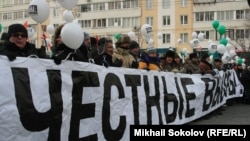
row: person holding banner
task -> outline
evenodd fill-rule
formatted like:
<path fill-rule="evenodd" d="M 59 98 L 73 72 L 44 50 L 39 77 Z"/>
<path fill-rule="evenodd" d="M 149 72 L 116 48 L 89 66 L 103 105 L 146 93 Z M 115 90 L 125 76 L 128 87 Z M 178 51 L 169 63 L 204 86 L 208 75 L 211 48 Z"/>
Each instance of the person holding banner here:
<path fill-rule="evenodd" d="M 116 47 L 112 56 L 113 65 L 117 67 L 132 68 L 136 68 L 133 66 L 135 66 L 134 64 L 136 63 L 134 58 L 129 52 L 129 45 L 131 41 L 130 37 L 127 35 L 124 36 L 119 38 L 117 42 L 115 44 Z"/>
<path fill-rule="evenodd" d="M 192 53 L 189 55 L 189 59 L 187 60 L 185 65 L 184 66 L 184 71 L 182 72 L 190 74 L 197 73 L 195 74 L 200 73 L 199 63 L 199 59 L 196 53 Z"/>
<path fill-rule="evenodd" d="M 0 50 L 0 55 L 6 55 L 10 61 L 12 61 L 16 59 L 16 57 L 30 57 L 28 56 L 35 57 L 39 57 L 39 53 L 38 53 L 36 48 L 35 45 L 28 42 L 28 33 L 25 27 L 21 24 L 13 24 L 9 26 L 6 40 L 4 42 Z"/>
<path fill-rule="evenodd" d="M 199 65 L 200 70 L 202 75 L 207 74 L 212 74 L 213 70 L 212 65 L 210 62 L 210 57 L 207 53 L 205 54 L 201 57 L 201 59 Z"/>
<path fill-rule="evenodd" d="M 162 62 L 161 67 L 163 70 L 163 71 L 172 72 L 172 71 L 174 68 L 174 64 L 175 52 L 171 50 L 168 50 L 165 55 Z"/>
<path fill-rule="evenodd" d="M 100 65 L 102 65 L 106 67 L 113 66 L 112 60 L 113 48 L 113 41 L 110 39 L 104 37 L 104 38 L 99 39 L 98 44 L 98 49 L 97 47 L 98 53 L 99 54 L 95 56 L 94 59 L 95 64 Z"/>
<path fill-rule="evenodd" d="M 76 50 L 69 47 L 65 45 L 61 37 L 61 31 L 65 24 L 60 24 L 55 31 L 53 38 L 52 54 L 51 59 L 53 59 L 56 65 L 57 63 L 57 65 L 61 64 L 62 60 L 70 60 L 81 61 L 85 61 L 85 59 L 84 55 L 80 52 L 79 51 L 77 52 Z"/>
<path fill-rule="evenodd" d="M 157 54 L 156 49 L 152 47 L 150 48 L 149 48 L 145 51 L 141 57 L 141 61 L 140 59 L 139 64 L 138 68 L 140 69 L 151 70 L 161 71 L 160 61 L 161 61 Z"/>

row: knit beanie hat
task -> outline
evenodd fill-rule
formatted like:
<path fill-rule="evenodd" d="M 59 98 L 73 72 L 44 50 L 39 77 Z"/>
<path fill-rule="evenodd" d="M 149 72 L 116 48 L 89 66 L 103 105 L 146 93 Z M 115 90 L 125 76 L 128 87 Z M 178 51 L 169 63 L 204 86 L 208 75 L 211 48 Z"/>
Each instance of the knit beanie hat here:
<path fill-rule="evenodd" d="M 189 55 L 189 59 L 192 60 L 194 58 L 198 58 L 197 54 L 196 53 L 192 53 Z"/>
<path fill-rule="evenodd" d="M 13 24 L 9 26 L 8 33 L 8 40 L 10 38 L 12 34 L 19 32 L 24 33 L 25 37 L 28 38 L 28 33 L 26 28 L 21 24 Z"/>
<path fill-rule="evenodd" d="M 157 53 L 156 49 L 153 47 L 151 47 L 147 49 L 147 54 L 156 53 Z"/>
<path fill-rule="evenodd" d="M 129 45 L 129 48 L 130 50 L 135 48 L 139 48 L 139 45 L 136 41 L 132 40 Z"/>

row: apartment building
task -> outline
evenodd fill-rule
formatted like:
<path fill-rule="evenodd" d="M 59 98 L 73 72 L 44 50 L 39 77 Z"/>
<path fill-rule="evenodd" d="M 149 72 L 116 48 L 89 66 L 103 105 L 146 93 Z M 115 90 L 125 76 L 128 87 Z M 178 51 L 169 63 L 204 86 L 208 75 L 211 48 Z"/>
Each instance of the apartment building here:
<path fill-rule="evenodd" d="M 246 0 L 79 0 L 76 6 L 72 10 L 74 14 L 74 18 L 78 20 L 83 30 L 87 32 L 92 36 L 104 37 L 111 37 L 115 41 L 114 35 L 117 33 L 126 34 L 131 31 L 135 32 L 143 49 L 147 48 L 147 44 L 143 39 L 140 33 L 141 26 L 146 23 L 151 25 L 153 29 L 153 35 L 154 47 L 157 48 L 160 53 L 164 53 L 167 49 L 172 48 L 179 52 L 186 48 L 190 53 L 199 48 L 193 48 L 189 45 L 192 38 L 192 33 L 195 32 L 199 33 L 201 32 L 205 34 L 205 40 L 200 42 L 199 49 L 207 49 L 208 41 L 211 40 L 218 42 L 219 38 L 218 34 L 212 26 L 212 21 L 217 20 L 227 28 L 225 36 L 231 39 L 233 45 L 238 48 L 243 47 L 249 47 L 249 25 L 246 24 L 249 22 L 249 6 Z M 24 23 L 26 20 L 30 26 L 35 29 L 35 34 L 31 40 L 38 45 L 42 44 L 41 35 L 46 26 L 52 24 L 56 27 L 64 22 L 62 14 L 65 9 L 61 7 L 56 0 L 46 0 L 50 8 L 50 13 L 48 19 L 44 22 L 40 24 L 36 23 L 29 15 L 28 7 L 31 0 L 0 0 L 0 22 L 3 27 L 3 32 L 7 32 L 7 27 L 13 23 Z M 48 37 L 52 36 L 45 32 Z M 162 34 L 161 38 L 157 35 Z M 176 42 L 180 40 L 183 42 Z"/>

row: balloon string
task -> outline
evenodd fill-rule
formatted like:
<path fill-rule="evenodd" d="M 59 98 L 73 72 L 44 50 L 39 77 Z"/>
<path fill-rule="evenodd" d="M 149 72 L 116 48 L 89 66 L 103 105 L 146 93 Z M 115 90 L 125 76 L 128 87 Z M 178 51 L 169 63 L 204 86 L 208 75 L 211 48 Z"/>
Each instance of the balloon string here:
<path fill-rule="evenodd" d="M 49 51 L 47 45 L 47 43 L 46 38 L 44 30 L 45 31 L 43 24 L 42 26 L 41 24 L 41 26 L 43 33 L 44 34 L 42 34 L 45 45 L 46 51 L 48 52 Z"/>

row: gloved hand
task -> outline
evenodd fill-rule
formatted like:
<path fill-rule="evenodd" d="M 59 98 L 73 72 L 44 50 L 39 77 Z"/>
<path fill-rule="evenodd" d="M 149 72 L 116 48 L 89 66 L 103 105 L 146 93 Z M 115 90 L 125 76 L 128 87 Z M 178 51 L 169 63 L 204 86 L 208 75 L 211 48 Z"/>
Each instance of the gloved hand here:
<path fill-rule="evenodd" d="M 116 59 L 113 64 L 115 67 L 121 67 L 122 65 L 122 60 L 117 58 Z"/>
<path fill-rule="evenodd" d="M 133 61 L 131 65 L 131 67 L 137 69 L 139 65 L 138 62 L 134 61 Z"/>
<path fill-rule="evenodd" d="M 191 70 L 187 70 L 186 74 L 187 73 L 188 74 L 192 74 L 193 72 Z"/>
<path fill-rule="evenodd" d="M 51 58 L 54 60 L 55 64 L 60 65 L 62 61 L 63 60 L 59 58 L 55 56 Z"/>
<path fill-rule="evenodd" d="M 213 76 L 216 75 L 216 73 L 213 69 L 211 73 Z"/>
<path fill-rule="evenodd" d="M 201 75 L 204 75 L 205 73 L 205 71 L 201 71 Z"/>
<path fill-rule="evenodd" d="M 5 55 L 8 57 L 9 61 L 12 61 L 16 59 L 16 54 L 12 53 L 9 53 Z"/>
<path fill-rule="evenodd" d="M 105 66 L 107 68 L 111 65 L 105 60 L 102 61 L 103 66 Z"/>

